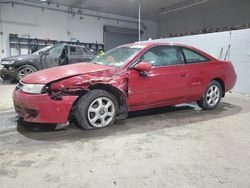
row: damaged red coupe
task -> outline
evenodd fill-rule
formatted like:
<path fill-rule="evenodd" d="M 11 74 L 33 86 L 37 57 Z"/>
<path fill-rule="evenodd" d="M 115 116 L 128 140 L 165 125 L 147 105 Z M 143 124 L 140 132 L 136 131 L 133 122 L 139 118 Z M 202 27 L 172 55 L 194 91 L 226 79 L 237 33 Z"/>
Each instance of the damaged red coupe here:
<path fill-rule="evenodd" d="M 114 49 L 88 63 L 75 64 L 39 71 L 25 77 L 19 82 L 13 94 L 14 105 L 17 112 L 25 121 L 32 122 L 65 124 L 73 116 L 79 126 L 84 129 L 101 128 L 113 124 L 116 119 L 125 119 L 130 111 L 140 110 L 196 101 L 201 108 L 207 110 L 211 110 L 217 107 L 222 97 L 224 97 L 226 92 L 232 89 L 236 81 L 236 74 L 231 63 L 227 61 L 221 61 L 195 48 L 188 46 L 176 44 L 149 42 L 143 43 L 135 43 L 121 46 Z"/>

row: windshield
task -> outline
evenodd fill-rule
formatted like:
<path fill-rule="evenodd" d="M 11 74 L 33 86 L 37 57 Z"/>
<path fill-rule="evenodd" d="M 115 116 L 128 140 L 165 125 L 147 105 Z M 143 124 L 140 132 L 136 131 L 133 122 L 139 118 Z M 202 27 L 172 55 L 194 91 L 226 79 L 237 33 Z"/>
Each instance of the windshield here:
<path fill-rule="evenodd" d="M 124 65 L 136 55 L 144 46 L 136 46 L 126 47 L 122 46 L 124 47 L 119 47 L 109 51 L 106 53 L 94 59 L 92 62 L 95 62 L 93 63 L 109 66 L 120 67 Z"/>
<path fill-rule="evenodd" d="M 39 55 L 39 52 L 44 51 L 46 51 L 53 47 L 54 46 L 47 46 L 33 53 L 35 55 Z"/>

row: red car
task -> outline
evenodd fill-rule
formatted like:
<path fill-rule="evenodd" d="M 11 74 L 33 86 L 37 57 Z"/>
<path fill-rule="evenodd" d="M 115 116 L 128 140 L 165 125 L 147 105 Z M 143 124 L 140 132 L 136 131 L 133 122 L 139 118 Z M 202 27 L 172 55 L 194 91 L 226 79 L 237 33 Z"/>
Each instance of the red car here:
<path fill-rule="evenodd" d="M 86 129 L 101 128 L 113 124 L 116 119 L 125 119 L 129 111 L 133 111 L 172 105 L 194 101 L 196 101 L 202 109 L 209 110 L 216 108 L 224 94 L 235 86 L 236 78 L 236 74 L 231 63 L 227 61 L 221 61 L 193 47 L 178 44 L 166 43 L 145 42 L 143 43 L 135 43 L 121 46 L 114 49 L 88 63 L 75 64 L 39 71 L 25 77 L 19 82 L 13 94 L 13 98 L 16 111 L 24 120 L 29 122 L 50 123 L 58 123 L 62 124 L 67 123 L 72 115 L 75 117 L 76 122 L 81 128 Z"/>

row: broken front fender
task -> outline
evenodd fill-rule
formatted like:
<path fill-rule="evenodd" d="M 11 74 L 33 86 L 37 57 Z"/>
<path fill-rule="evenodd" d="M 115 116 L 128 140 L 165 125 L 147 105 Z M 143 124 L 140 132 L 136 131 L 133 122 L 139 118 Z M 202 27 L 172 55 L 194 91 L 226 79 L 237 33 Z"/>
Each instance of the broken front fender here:
<path fill-rule="evenodd" d="M 74 95 L 78 95 L 80 96 L 89 90 L 96 89 L 102 89 L 107 91 L 117 97 L 119 104 L 118 119 L 126 119 L 128 112 L 127 91 L 128 75 L 126 71 L 120 72 L 119 73 L 112 71 L 103 71 L 100 73 L 94 72 L 82 75 L 79 75 L 68 78 L 51 83 L 50 87 L 50 91 L 51 97 L 57 100 L 62 100 L 63 96 Z"/>

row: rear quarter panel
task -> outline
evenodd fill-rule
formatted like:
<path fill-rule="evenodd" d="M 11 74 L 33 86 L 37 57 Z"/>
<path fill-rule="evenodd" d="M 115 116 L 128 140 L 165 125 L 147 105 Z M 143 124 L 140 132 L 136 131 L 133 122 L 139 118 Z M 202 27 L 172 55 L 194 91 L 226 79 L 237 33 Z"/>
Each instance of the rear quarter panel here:
<path fill-rule="evenodd" d="M 229 61 L 221 61 L 222 64 L 225 72 L 225 81 L 224 79 L 225 85 L 225 90 L 226 92 L 232 90 L 236 83 L 237 77 L 237 75 L 233 66 L 231 62 Z"/>
<path fill-rule="evenodd" d="M 226 79 L 226 75 L 224 67 L 222 63 L 218 61 L 210 61 L 208 62 L 204 62 L 191 64 L 187 64 L 187 69 L 189 74 L 188 93 L 188 97 L 190 101 L 196 100 L 200 100 L 207 88 L 210 82 L 215 79 L 220 79 L 224 81 L 224 83 Z"/>

